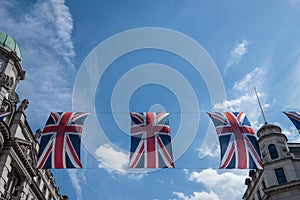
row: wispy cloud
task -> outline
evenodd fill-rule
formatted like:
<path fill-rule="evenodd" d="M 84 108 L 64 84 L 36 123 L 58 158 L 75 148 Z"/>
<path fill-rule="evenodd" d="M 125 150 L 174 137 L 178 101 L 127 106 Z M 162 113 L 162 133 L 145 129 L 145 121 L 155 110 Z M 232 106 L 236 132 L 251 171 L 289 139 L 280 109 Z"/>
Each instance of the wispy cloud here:
<path fill-rule="evenodd" d="M 300 109 L 299 100 L 300 90 L 300 86 L 298 82 L 299 81 L 292 81 L 294 80 L 298 80 L 300 75 L 300 48 L 298 48 L 292 55 L 290 59 L 294 62 L 293 63 L 290 67 L 286 68 L 286 72 L 289 74 L 289 78 L 284 79 L 281 81 L 282 85 L 283 88 L 284 86 L 284 90 L 278 90 L 279 93 L 285 96 L 284 101 L 281 102 L 281 106 L 285 109 L 291 110 L 295 109 L 296 110 Z M 278 74 L 278 78 L 282 77 Z"/>
<path fill-rule="evenodd" d="M 262 67 L 257 67 L 252 71 L 244 76 L 241 80 L 236 81 L 233 85 L 233 89 L 231 93 L 234 97 L 221 103 L 214 105 L 214 109 L 217 111 L 245 111 L 252 125 L 257 130 L 262 123 L 260 119 L 261 115 L 253 87 L 255 86 L 261 90 L 258 91 L 263 91 L 264 87 L 264 82 L 266 74 Z M 188 179 L 189 181 L 193 181 L 204 185 L 207 189 L 207 191 L 201 191 L 211 195 L 216 194 L 219 199 L 240 199 L 243 194 L 244 189 L 245 191 L 244 180 L 247 175 L 247 171 L 233 172 L 229 172 L 221 173 L 216 170 L 210 168 L 199 172 L 192 171 Z M 199 149 L 199 152 L 206 152 L 206 155 L 211 156 L 215 156 L 217 151 L 211 151 L 214 149 L 209 145 L 203 146 Z M 263 108 L 266 108 L 270 106 L 269 104 L 263 103 L 267 96 L 264 92 L 258 92 L 258 95 L 261 99 Z M 182 193 L 175 194 L 179 197 L 183 199 L 192 199 L 196 197 L 198 191 L 189 196 Z"/>
<path fill-rule="evenodd" d="M 288 129 L 284 128 L 282 129 L 282 133 L 286 135 L 288 139 L 288 142 L 295 143 L 300 143 L 300 139 L 298 130 L 293 126 L 289 127 Z M 274 124 L 280 127 L 282 127 L 281 124 L 277 123 Z"/>
<path fill-rule="evenodd" d="M 248 49 L 248 42 L 247 40 L 243 40 L 242 42 L 236 44 L 233 49 L 232 49 L 230 53 L 230 57 L 227 62 L 226 65 L 225 70 L 224 68 L 225 73 L 226 73 L 228 69 L 234 65 L 237 65 L 245 54 L 247 53 Z"/>
<path fill-rule="evenodd" d="M 201 158 L 201 159 L 207 156 L 211 157 L 215 157 L 219 155 L 219 150 L 220 146 L 219 145 L 215 145 L 212 149 L 212 146 L 208 145 L 210 146 L 206 145 L 207 146 L 203 146 L 200 148 L 195 149 L 199 152 L 199 158 Z"/>
<path fill-rule="evenodd" d="M 114 172 L 124 174 L 126 174 L 126 170 L 125 170 L 128 166 L 128 155 L 125 153 L 116 149 L 110 144 L 105 144 L 100 146 L 96 149 L 95 154 L 96 155 L 99 162 L 100 162 L 99 167 L 107 169 L 110 172 Z"/>
<path fill-rule="evenodd" d="M 256 84 L 261 85 L 261 83 L 258 83 L 258 82 L 261 77 L 261 76 L 265 74 L 263 70 L 259 67 L 256 67 L 253 71 L 247 74 L 239 81 L 235 82 L 233 88 L 237 91 L 242 92 L 246 90 L 252 89 L 252 91 L 255 85 L 256 87 Z"/>
<path fill-rule="evenodd" d="M 83 199 L 82 194 L 82 189 L 80 183 L 80 181 L 78 180 L 80 180 L 75 170 L 68 170 L 68 174 L 71 180 L 73 186 L 76 192 L 77 198 L 77 200 L 79 200 Z"/>
<path fill-rule="evenodd" d="M 143 173 L 134 173 L 129 175 L 128 178 L 132 179 L 133 180 L 140 180 L 149 174 L 145 173 L 147 172 Z"/>
<path fill-rule="evenodd" d="M 254 90 L 254 85 L 258 88 L 263 90 L 263 83 L 264 77 L 266 73 L 264 71 L 261 67 L 257 67 L 251 72 L 247 74 L 240 80 L 235 82 L 233 86 L 233 91 L 229 91 L 235 96 L 231 99 L 220 103 L 215 104 L 212 108 L 216 111 L 223 112 L 228 111 L 241 112 L 241 111 L 245 112 L 251 123 L 251 124 L 256 131 L 263 122 L 261 119 L 261 114 L 257 100 Z M 215 156 L 219 155 L 219 151 L 216 147 L 215 144 L 217 140 L 217 134 L 212 134 L 216 137 L 207 139 L 203 143 L 201 147 L 196 149 L 199 151 L 199 158 L 201 159 L 206 156 Z M 259 91 L 258 95 L 260 98 L 264 109 L 269 108 L 270 104 L 262 102 L 267 98 L 264 92 Z M 210 127 L 211 131 L 215 132 L 214 127 Z"/>
<path fill-rule="evenodd" d="M 260 124 L 259 121 L 261 114 L 257 100 L 254 90 L 254 86 L 260 89 L 263 89 L 263 83 L 265 72 L 259 66 L 251 72 L 247 74 L 240 80 L 234 83 L 233 89 L 232 93 L 234 93 L 236 97 L 230 100 L 227 100 L 221 103 L 214 105 L 214 109 L 218 111 L 236 111 L 234 112 L 242 111 L 246 113 L 252 124 L 256 130 Z M 261 100 L 266 99 L 266 95 L 264 92 L 258 91 L 258 95 Z M 265 101 L 262 101 L 262 107 L 265 109 L 271 105 L 267 103 L 263 103 Z"/>
<path fill-rule="evenodd" d="M 35 3 L 30 3 L 14 0 L 4 0 L 0 2 L 0 17 L 2 21 L 0 24 L 0 30 L 12 36 L 17 42 L 21 49 L 23 68 L 26 72 L 25 80 L 20 83 L 18 90 L 19 98 L 29 98 L 30 105 L 26 111 L 27 118 L 30 123 L 32 128 L 38 128 L 42 127 L 50 111 L 63 111 L 71 109 L 72 85 L 72 81 L 75 76 L 75 70 L 73 60 L 75 55 L 74 46 L 71 37 L 73 26 L 73 20 L 68 8 L 65 4 L 65 0 L 36 1 Z M 70 177 L 77 194 L 77 199 L 82 199 L 80 182 L 77 174 L 73 171 L 68 171 Z"/>
<path fill-rule="evenodd" d="M 218 173 L 218 171 L 210 168 L 198 172 L 194 171 L 190 175 L 188 179 L 190 181 L 196 182 L 204 185 L 208 191 L 193 192 L 193 195 L 187 196 L 180 192 L 174 192 L 173 194 L 178 196 L 180 198 L 185 200 L 212 199 L 240 199 L 245 189 L 244 181 L 247 176 L 247 172 L 245 171 L 235 173 L 231 172 Z"/>
<path fill-rule="evenodd" d="M 100 145 L 95 151 L 95 153 L 96 157 L 99 162 L 99 168 L 103 168 L 105 169 L 114 176 L 114 174 L 124 175 L 128 176 L 129 179 L 136 180 L 140 180 L 149 174 L 143 169 L 136 169 L 128 170 L 129 159 L 128 154 L 122 151 L 117 149 L 112 145 L 108 143 L 106 144 Z"/>
<path fill-rule="evenodd" d="M 205 192 L 201 191 L 203 192 L 193 192 L 193 194 L 191 195 L 185 195 L 184 193 L 180 192 L 173 192 L 173 195 L 176 195 L 179 199 L 188 200 L 220 200 L 220 199 L 217 194 L 211 191 L 208 193 L 209 192 Z"/>
<path fill-rule="evenodd" d="M 300 6 L 300 0 L 287 0 L 287 1 L 292 7 L 297 8 Z"/>
<path fill-rule="evenodd" d="M 33 118 L 31 125 L 34 127 L 39 126 L 43 126 L 49 111 L 59 111 L 71 109 L 72 85 L 72 81 L 75 76 L 75 69 L 72 61 L 75 55 L 73 43 L 71 39 L 71 35 L 73 28 L 73 24 L 72 17 L 64 0 L 37 1 L 35 4 L 23 4 L 19 1 L 14 0 L 10 1 L 0 1 L 0 18 L 5 19 L 0 25 L 0 30 L 9 34 L 15 39 L 20 46 L 23 60 L 23 67 L 26 72 L 25 80 L 19 84 L 18 92 L 21 98 L 28 98 L 30 102 L 30 106 L 28 107 L 27 114 L 29 121 Z M 18 14 L 15 13 L 15 7 L 18 7 Z"/>

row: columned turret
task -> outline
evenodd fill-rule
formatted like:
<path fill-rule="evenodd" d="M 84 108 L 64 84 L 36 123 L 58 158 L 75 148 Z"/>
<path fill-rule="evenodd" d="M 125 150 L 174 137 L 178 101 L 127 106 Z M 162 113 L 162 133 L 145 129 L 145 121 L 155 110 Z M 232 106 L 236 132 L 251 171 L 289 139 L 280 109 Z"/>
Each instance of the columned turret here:
<path fill-rule="evenodd" d="M 250 171 L 249 176 L 246 180 L 247 189 L 243 197 L 244 200 L 260 199 L 264 200 L 271 199 L 283 199 L 296 200 L 300 199 L 300 160 L 297 156 L 300 151 L 300 143 L 287 143 L 287 138 L 285 134 L 283 134 L 281 128 L 278 126 L 270 124 L 265 124 L 258 130 L 257 135 L 260 139 L 258 141 L 262 159 L 264 166 L 264 170 Z"/>
<path fill-rule="evenodd" d="M 270 124 L 265 124 L 258 130 L 257 134 L 259 138 L 258 142 L 259 144 L 260 149 L 263 163 L 265 165 L 276 160 L 285 158 L 288 156 L 287 151 L 288 151 L 287 140 L 286 136 L 283 134 L 281 128 L 278 126 Z"/>

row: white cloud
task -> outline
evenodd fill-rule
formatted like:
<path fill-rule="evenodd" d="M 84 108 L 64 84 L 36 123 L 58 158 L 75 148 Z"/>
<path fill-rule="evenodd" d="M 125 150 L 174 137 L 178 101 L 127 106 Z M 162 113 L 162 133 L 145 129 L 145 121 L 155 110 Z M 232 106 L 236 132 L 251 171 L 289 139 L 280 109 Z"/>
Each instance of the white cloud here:
<path fill-rule="evenodd" d="M 299 49 L 295 50 L 290 59 L 292 60 L 293 64 L 287 68 L 286 69 L 287 75 L 288 73 L 289 78 L 285 78 L 283 79 L 281 74 L 279 74 L 276 80 L 279 79 L 282 87 L 285 90 L 282 90 L 280 86 L 276 92 L 282 96 L 284 96 L 284 101 L 280 102 L 283 109 L 294 110 L 299 110 L 300 108 L 299 102 L 300 88 L 298 81 L 294 81 L 294 80 L 298 80 L 300 75 L 300 48 L 297 48 Z"/>
<path fill-rule="evenodd" d="M 290 124 L 292 124 L 292 125 L 287 128 L 283 128 L 285 126 L 280 123 L 276 122 L 273 123 L 273 124 L 282 128 L 282 132 L 287 138 L 288 139 L 288 143 L 300 143 L 300 140 L 299 133 L 296 127 L 293 125 L 291 121 L 290 120 Z M 289 120 L 288 118 L 287 120 Z"/>
<path fill-rule="evenodd" d="M 255 94 L 254 90 L 254 86 L 260 88 L 263 84 L 261 81 L 265 73 L 262 69 L 257 67 L 250 73 L 245 75 L 241 80 L 234 83 L 233 89 L 236 97 L 230 100 L 227 100 L 221 103 L 214 105 L 214 110 L 223 112 L 226 111 L 244 111 L 249 119 L 254 129 L 258 129 L 260 125 L 259 121 L 260 113 L 259 106 Z M 241 199 L 242 196 L 245 189 L 244 181 L 247 176 L 247 171 L 242 171 L 239 173 L 229 172 L 221 173 L 217 173 L 219 172 L 210 168 L 204 170 L 200 172 L 192 172 L 189 177 L 188 181 L 194 181 L 205 185 L 206 188 L 211 192 L 215 193 L 221 199 Z M 214 156 L 219 155 L 219 151 L 213 151 L 211 146 L 207 145 L 207 149 L 203 148 L 203 145 L 199 150 L 199 155 L 204 152 L 210 152 L 205 155 Z M 265 98 L 265 93 L 258 93 L 258 95 L 261 99 Z M 267 108 L 270 104 L 263 104 L 263 108 Z M 190 197 L 186 197 L 187 200 Z"/>
<path fill-rule="evenodd" d="M 214 111 L 224 112 L 228 111 L 235 112 L 245 112 L 253 128 L 257 131 L 264 121 L 263 120 L 257 99 L 255 94 L 254 87 L 256 87 L 258 91 L 258 95 L 262 104 L 264 110 L 271 105 L 263 102 L 267 98 L 265 93 L 261 92 L 263 89 L 263 80 L 265 80 L 265 71 L 260 67 L 256 67 L 253 71 L 247 74 L 240 80 L 235 82 L 233 86 L 233 91 L 231 91 L 235 97 L 229 100 L 225 100 L 224 102 L 218 103 L 213 106 Z M 200 148 L 196 148 L 199 152 L 199 158 L 201 159 L 207 156 L 215 157 L 215 156 L 219 155 L 219 149 L 216 148 L 217 135 L 215 133 L 215 129 L 213 125 L 209 127 L 213 133 L 214 139 L 211 135 L 209 138 L 205 138 L 205 140 Z"/>
<path fill-rule="evenodd" d="M 73 29 L 73 20 L 68 8 L 65 4 L 65 0 L 36 1 L 35 3 L 26 4 L 20 1 L 10 0 L 10 1 L 0 1 L 0 18 L 5 19 L 0 25 L 0 30 L 9 34 L 17 41 L 21 49 L 23 68 L 26 72 L 25 80 L 20 83 L 17 90 L 21 98 L 29 98 L 30 104 L 27 110 L 27 116 L 30 123 L 33 118 L 31 125 L 34 127 L 38 126 L 39 128 L 44 125 L 44 121 L 47 119 L 49 111 L 62 111 L 71 109 L 72 87 L 72 81 L 75 76 L 75 70 L 73 60 L 75 55 L 73 43 L 71 38 L 71 34 Z M 18 11 L 14 10 L 18 6 Z"/>
<path fill-rule="evenodd" d="M 147 172 L 145 170 L 141 169 L 137 169 L 130 171 L 127 170 L 129 162 L 129 158 L 127 154 L 114 148 L 112 145 L 107 143 L 98 147 L 95 152 L 95 154 L 99 162 L 99 168 L 104 168 L 110 173 L 116 173 L 122 175 L 128 175 L 128 178 L 134 180 L 140 180 L 144 177 L 147 176 Z"/>
<path fill-rule="evenodd" d="M 235 112 L 243 111 L 246 113 L 254 129 L 258 129 L 262 123 L 261 114 L 257 100 L 254 90 L 254 85 L 259 90 L 258 95 L 260 98 L 262 105 L 264 109 L 269 107 L 270 105 L 263 102 L 266 98 L 266 94 L 262 92 L 264 83 L 263 82 L 265 74 L 261 67 L 257 67 L 251 72 L 247 74 L 240 80 L 235 82 L 233 86 L 233 91 L 230 92 L 234 94 L 234 98 L 230 99 L 218 104 L 214 105 L 214 110 L 219 111 L 237 111 Z M 241 199 L 242 195 L 246 188 L 245 189 L 244 181 L 247 176 L 247 171 L 233 171 L 221 173 L 219 171 L 211 169 L 206 169 L 200 172 L 192 172 L 187 180 L 194 181 L 198 183 L 202 184 L 209 190 L 204 192 L 212 192 L 216 194 L 221 199 Z M 207 145 L 208 149 L 201 147 L 199 151 L 204 152 L 210 152 L 205 154 L 212 156 L 215 156 L 210 145 Z M 190 196 L 184 196 L 184 194 L 180 194 L 184 200 L 184 198 L 188 199 Z"/>
<path fill-rule="evenodd" d="M 82 198 L 82 190 L 81 188 L 79 179 L 76 173 L 76 170 L 68 170 L 68 174 L 71 180 L 73 186 L 76 192 L 77 200 L 81 200 Z"/>
<path fill-rule="evenodd" d="M 188 181 L 193 181 L 204 184 L 210 191 L 216 194 L 221 198 L 219 199 L 240 199 L 245 189 L 244 181 L 247 176 L 247 172 L 245 171 L 240 171 L 237 173 L 229 172 L 219 173 L 215 170 L 210 168 L 204 170 L 200 172 L 192 172 L 189 177 Z"/>
<path fill-rule="evenodd" d="M 226 64 L 225 71 L 226 72 L 231 66 L 236 65 L 239 63 L 243 56 L 247 53 L 248 49 L 248 41 L 246 40 L 244 40 L 240 43 L 236 44 L 234 48 L 232 49 L 230 53 L 230 57 L 227 62 Z"/>
<path fill-rule="evenodd" d="M 73 20 L 68 8 L 65 4 L 65 0 L 36 1 L 33 3 L 25 3 L 21 1 L 11 0 L 4 0 L 0 2 L 0 17 L 2 20 L 0 24 L 0 30 L 12 36 L 16 41 L 21 49 L 23 68 L 26 72 L 25 80 L 20 82 L 19 87 L 17 91 L 21 98 L 28 98 L 30 103 L 26 113 L 32 128 L 42 127 L 49 114 L 50 111 L 63 111 L 71 109 L 72 86 L 71 81 L 75 75 L 75 70 L 73 60 L 75 53 L 71 35 L 73 28 Z M 77 174 L 73 171 L 68 171 L 73 186 L 77 193 L 77 199 L 82 199 L 81 188 Z"/>
<path fill-rule="evenodd" d="M 111 144 L 105 144 L 100 146 L 96 149 L 95 154 L 96 155 L 99 162 L 100 162 L 99 167 L 104 168 L 105 168 L 110 172 L 115 172 L 123 174 L 127 173 L 125 169 L 128 167 L 128 159 L 129 159 L 127 154 L 121 151 L 116 150 Z"/>
<path fill-rule="evenodd" d="M 300 2 L 300 0 L 287 0 L 287 1 L 292 7 L 296 9 L 297 8 L 299 8 Z"/>
<path fill-rule="evenodd" d="M 237 97 L 237 98 L 230 100 L 225 100 L 224 102 L 215 104 L 214 107 L 215 110 L 224 111 L 224 110 L 231 111 L 237 111 L 242 110 L 244 111 L 249 104 L 253 105 L 254 103 L 255 105 L 257 100 L 255 94 L 251 94 L 247 93 L 245 95 Z"/>
<path fill-rule="evenodd" d="M 262 75 L 265 74 L 263 70 L 261 68 L 257 67 L 253 70 L 253 71 L 245 75 L 243 79 L 239 81 L 234 83 L 233 89 L 235 89 L 237 91 L 242 92 L 246 90 L 252 89 L 253 92 L 253 88 L 256 86 L 257 82 L 256 80 L 261 78 Z M 259 85 L 261 85 L 260 83 Z"/>
<path fill-rule="evenodd" d="M 209 193 L 205 192 L 193 192 L 193 194 L 189 196 L 186 196 L 184 193 L 180 192 L 173 192 L 173 195 L 176 195 L 179 199 L 188 200 L 220 200 L 220 199 L 217 194 L 211 191 Z"/>
<path fill-rule="evenodd" d="M 33 61 L 37 61 L 43 66 L 47 65 L 49 57 L 43 57 L 43 55 L 58 56 L 49 60 L 52 61 L 58 60 L 62 57 L 70 62 L 61 64 L 67 64 L 66 67 L 71 67 L 67 65 L 71 65 L 73 68 L 73 64 L 71 61 L 75 54 L 73 43 L 71 39 L 71 35 L 73 28 L 73 20 L 68 8 L 65 4 L 64 0 L 39 1 L 34 4 L 27 4 L 27 6 L 21 6 L 19 2 L 13 0 L 9 2 L 4 1 L 0 3 L 1 7 L 0 12 L 1 19 L 5 17 L 5 23 L 0 23 L 1 30 L 13 36 L 17 41 L 22 51 L 22 54 L 26 56 L 29 50 L 29 54 L 34 53 L 36 57 L 22 58 L 25 63 Z M 19 7 L 18 16 L 14 13 L 10 12 L 15 7 Z"/>
<path fill-rule="evenodd" d="M 127 177 L 134 180 L 140 180 L 144 177 L 147 176 L 147 173 L 134 173 L 132 174 L 131 174 Z"/>
<path fill-rule="evenodd" d="M 233 88 L 236 98 L 229 100 L 225 100 L 224 102 L 220 103 L 214 105 L 214 109 L 217 111 L 233 111 L 238 112 L 242 111 L 245 112 L 250 121 L 252 126 L 256 129 L 262 124 L 261 113 L 257 99 L 255 94 L 254 87 L 258 88 L 262 88 L 265 72 L 261 68 L 257 67 L 251 72 L 247 74 L 239 81 L 235 82 Z M 266 99 L 266 94 L 262 92 L 258 91 L 258 95 L 262 104 L 263 109 L 270 107 L 270 104 L 264 102 L 263 100 Z"/>
<path fill-rule="evenodd" d="M 65 0 L 51 0 L 50 2 L 50 6 L 52 6 L 53 11 L 52 15 L 51 20 L 54 25 L 56 29 L 56 31 L 58 39 L 53 41 L 55 45 L 54 48 L 59 52 L 60 52 L 63 57 L 65 62 L 70 65 L 68 69 L 72 69 L 73 65 L 72 59 L 75 55 L 75 53 L 73 43 L 71 37 L 72 32 L 73 28 L 73 20 L 68 8 L 65 4 Z"/>
<path fill-rule="evenodd" d="M 206 157 L 207 156 L 211 157 L 215 157 L 219 155 L 219 150 L 220 146 L 218 145 L 214 145 L 216 146 L 212 147 L 208 145 L 202 145 L 201 148 L 199 148 L 195 149 L 199 152 L 199 157 L 202 158 Z"/>
<path fill-rule="evenodd" d="M 288 142 L 293 143 L 300 143 L 300 139 L 298 130 L 293 126 L 292 126 L 288 129 L 282 129 L 282 133 L 286 135 L 288 139 Z M 279 124 L 275 124 L 278 125 L 279 127 L 283 127 Z"/>
<path fill-rule="evenodd" d="M 240 80 L 235 82 L 233 86 L 233 91 L 235 98 L 228 100 L 223 101 L 225 102 L 218 103 L 213 106 L 213 110 L 221 112 L 229 111 L 234 112 L 245 112 L 254 130 L 258 130 L 263 123 L 259 106 L 253 87 L 262 88 L 263 84 L 264 77 L 266 73 L 262 69 L 261 67 L 256 67 L 253 71 L 247 74 Z M 212 135 L 216 137 L 216 138 L 205 138 L 205 140 L 200 148 L 197 148 L 197 151 L 199 151 L 199 158 L 201 159 L 207 156 L 211 156 L 213 157 L 219 155 L 219 151 L 216 147 L 217 134 L 215 134 L 215 128 L 212 126 L 208 127 L 214 132 Z M 264 109 L 269 108 L 267 107 L 271 106 L 263 101 L 266 97 L 265 93 L 261 92 L 257 92 L 261 102 Z"/>
<path fill-rule="evenodd" d="M 148 175 L 147 171 L 144 170 L 146 169 L 134 169 L 128 170 L 129 158 L 128 154 L 113 147 L 111 144 L 107 143 L 107 144 L 100 145 L 95 151 L 95 153 L 96 157 L 99 162 L 99 168 L 104 168 L 110 173 L 116 173 L 120 175 L 128 175 L 128 178 L 134 180 L 140 180 L 144 177 Z"/>

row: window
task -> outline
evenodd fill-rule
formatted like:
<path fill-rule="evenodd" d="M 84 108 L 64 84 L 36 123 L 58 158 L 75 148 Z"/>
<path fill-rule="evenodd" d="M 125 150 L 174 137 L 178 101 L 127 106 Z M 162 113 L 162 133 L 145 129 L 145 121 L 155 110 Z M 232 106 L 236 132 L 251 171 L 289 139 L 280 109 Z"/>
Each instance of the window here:
<path fill-rule="evenodd" d="M 43 193 L 45 197 L 47 194 L 47 188 L 45 184 L 44 184 L 43 189 Z"/>
<path fill-rule="evenodd" d="M 279 184 L 283 184 L 288 182 L 287 181 L 283 168 L 277 168 L 279 169 L 275 169 L 275 173 Z"/>
<path fill-rule="evenodd" d="M 272 145 L 269 145 L 268 150 L 269 148 L 269 152 L 270 154 L 272 159 L 274 159 L 278 158 L 278 153 L 276 148 L 274 144 L 270 144 Z"/>
<path fill-rule="evenodd" d="M 262 184 L 262 188 L 265 189 L 266 187 L 265 181 L 263 179 Z"/>
<path fill-rule="evenodd" d="M 39 188 L 41 183 L 41 178 L 39 176 L 37 179 L 37 182 L 36 182 L 38 186 Z"/>
<path fill-rule="evenodd" d="M 20 177 L 16 171 L 15 170 L 11 170 L 13 171 L 9 173 L 9 178 L 7 184 L 5 188 L 5 193 L 4 197 L 12 197 L 10 198 L 16 197 L 18 196 L 19 190 L 17 190 L 18 188 L 18 186 L 20 186 L 22 181 Z"/>

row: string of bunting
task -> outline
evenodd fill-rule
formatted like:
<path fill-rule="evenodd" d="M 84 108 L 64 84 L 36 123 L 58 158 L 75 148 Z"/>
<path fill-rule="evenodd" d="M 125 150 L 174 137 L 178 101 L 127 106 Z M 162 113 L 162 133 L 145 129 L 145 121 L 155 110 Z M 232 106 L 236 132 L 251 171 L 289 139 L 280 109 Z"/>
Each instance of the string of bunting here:
<path fill-rule="evenodd" d="M 56 169 L 69 168 L 82 168 L 80 157 L 81 136 L 85 120 L 90 113 L 86 112 L 51 112 L 41 135 L 39 152 L 38 155 L 37 169 L 47 169 L 52 168 Z M 131 140 L 129 163 L 129 168 L 148 168 L 152 169 L 159 168 L 175 168 L 173 158 L 170 126 L 169 121 L 169 113 L 165 112 L 160 113 L 148 112 L 140 113 L 130 112 L 131 124 Z M 207 112 L 213 123 L 216 129 L 220 144 L 221 159 L 219 168 L 224 169 L 263 169 L 259 148 L 256 135 L 247 118 L 245 112 Z M 282 112 L 289 118 L 299 131 L 300 129 L 300 112 Z M 0 120 L 5 118 L 9 113 L 1 113 Z"/>
<path fill-rule="evenodd" d="M 91 113 L 85 112 L 51 112 L 44 128 L 42 132 L 38 157 L 37 169 L 46 169 L 53 168 L 57 169 L 66 168 L 82 168 L 80 157 L 81 136 L 85 119 Z M 149 112 L 139 113 L 130 112 L 131 124 L 131 140 L 129 164 L 128 168 L 176 168 L 173 161 L 171 135 L 169 121 L 169 113 L 164 112 L 160 113 Z M 207 112 L 215 127 L 219 139 L 221 159 L 219 168 L 224 169 L 263 169 L 259 148 L 255 132 L 251 126 L 244 112 Z M 291 120 L 300 134 L 300 112 L 282 112 Z M 0 113 L 0 122 L 9 114 L 9 112 Z"/>

